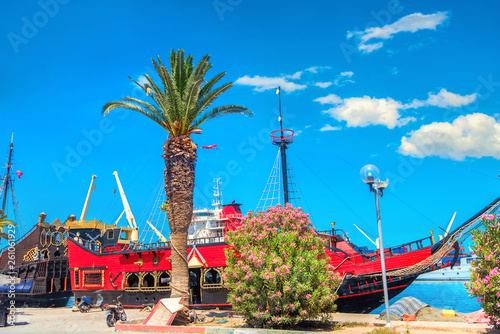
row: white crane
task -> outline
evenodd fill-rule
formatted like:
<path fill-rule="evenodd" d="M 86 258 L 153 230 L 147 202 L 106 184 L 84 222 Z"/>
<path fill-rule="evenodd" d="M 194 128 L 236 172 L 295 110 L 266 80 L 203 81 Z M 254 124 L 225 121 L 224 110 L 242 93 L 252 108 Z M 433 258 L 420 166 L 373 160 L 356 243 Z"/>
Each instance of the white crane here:
<path fill-rule="evenodd" d="M 85 221 L 89 203 L 93 186 L 94 181 L 96 177 L 96 175 L 92 175 L 92 179 L 90 185 L 87 195 L 82 212 L 80 218 L 79 222 L 83 222 Z"/>
<path fill-rule="evenodd" d="M 138 228 L 136 224 L 135 219 L 132 213 L 120 181 L 118 175 L 116 171 L 112 174 L 115 176 L 119 190 L 122 201 L 124 208 L 124 212 L 125 212 L 129 227 L 133 229 L 133 231 L 130 240 L 132 242 L 138 242 Z"/>

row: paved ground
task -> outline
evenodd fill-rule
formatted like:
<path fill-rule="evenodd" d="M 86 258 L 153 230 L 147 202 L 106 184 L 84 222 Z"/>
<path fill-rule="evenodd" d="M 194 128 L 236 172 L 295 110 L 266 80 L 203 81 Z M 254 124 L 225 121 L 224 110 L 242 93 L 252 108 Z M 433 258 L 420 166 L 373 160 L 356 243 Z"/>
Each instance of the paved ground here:
<path fill-rule="evenodd" d="M 105 319 L 105 312 L 94 310 L 88 313 L 73 312 L 68 308 L 40 309 L 23 308 L 17 311 L 15 326 L 0 328 L 0 333 L 29 333 L 113 333 L 116 329 L 107 327 Z M 489 329 L 489 326 L 482 324 L 469 324 L 461 322 L 417 321 L 410 322 L 392 321 L 399 333 L 407 333 L 407 328 L 411 334 L 454 333 L 486 333 L 490 334 L 500 333 Z M 334 320 L 341 323 L 351 322 L 366 323 L 360 326 L 345 328 L 334 333 L 359 334 L 368 333 L 377 327 L 385 326 L 385 321 L 376 319 L 377 315 L 346 314 L 338 313 L 333 316 Z M 213 322 L 207 323 L 206 326 L 215 326 L 229 328 L 240 328 L 244 323 L 241 318 L 235 317 L 227 322 L 217 324 Z M 128 308 L 126 311 L 129 319 L 145 319 L 150 313 Z M 221 312 L 206 312 L 208 320 L 224 317 L 226 313 Z M 317 331 L 311 328 L 306 331 Z M 119 333 L 135 333 L 133 332 L 123 332 Z"/>

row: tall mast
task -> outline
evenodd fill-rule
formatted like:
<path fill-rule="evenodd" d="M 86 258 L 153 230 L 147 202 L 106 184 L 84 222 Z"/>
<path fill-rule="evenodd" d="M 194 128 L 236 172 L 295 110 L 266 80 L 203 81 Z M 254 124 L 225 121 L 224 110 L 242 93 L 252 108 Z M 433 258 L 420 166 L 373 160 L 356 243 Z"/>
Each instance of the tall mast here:
<path fill-rule="evenodd" d="M 4 190 L 3 197 L 2 210 L 5 214 L 6 200 L 7 196 L 7 192 L 9 188 L 10 178 L 10 172 L 12 160 L 13 146 L 13 133 L 12 133 L 10 148 L 9 152 L 9 156 L 7 166 L 7 171 L 4 180 Z"/>
<path fill-rule="evenodd" d="M 278 87 L 277 92 L 279 99 L 279 116 L 280 130 L 274 131 L 271 135 L 273 140 L 273 144 L 279 146 L 280 151 L 281 155 L 282 177 L 283 191 L 283 196 L 284 206 L 289 202 L 289 197 L 288 180 L 287 167 L 286 150 L 289 144 L 293 142 L 293 131 L 289 130 L 283 129 L 282 117 L 281 108 L 281 100 L 280 87 Z M 277 132 L 279 132 L 279 137 L 275 135 L 272 135 Z"/>

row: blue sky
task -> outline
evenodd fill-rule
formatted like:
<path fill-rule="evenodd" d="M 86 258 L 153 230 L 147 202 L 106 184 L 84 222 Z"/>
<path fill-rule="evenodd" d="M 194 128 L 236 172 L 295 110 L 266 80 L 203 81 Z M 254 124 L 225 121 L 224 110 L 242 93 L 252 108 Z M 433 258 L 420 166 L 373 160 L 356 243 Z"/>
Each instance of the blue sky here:
<path fill-rule="evenodd" d="M 218 150 L 198 149 L 195 204 L 202 208 L 210 198 L 213 177 L 222 176 L 225 203 L 236 199 L 245 212 L 256 207 L 277 153 L 269 138 L 269 131 L 277 129 L 278 102 L 274 87 L 281 85 L 284 125 L 297 133 L 288 153 L 305 207 L 318 229 L 328 229 L 333 220 L 361 246 L 369 243 L 352 225 L 358 225 L 375 240 L 377 234 L 373 196 L 359 178 L 359 170 L 367 163 L 375 164 L 390 182 L 381 204 L 384 241 L 392 245 L 428 236 L 430 231 L 445 227 L 456 210 L 455 227 L 499 195 L 500 121 L 499 25 L 494 21 L 500 5 L 491 2 L 423 1 L 384 1 L 326 2 L 217 0 L 213 1 L 108 1 L 44 0 L 27 2 L 5 1 L 0 37 L 2 83 L 0 153 L 6 157 L 9 141 L 14 131 L 15 168 L 24 174 L 14 185 L 25 224 L 32 225 L 43 210 L 51 221 L 76 214 L 79 218 L 92 173 L 98 175 L 88 215 L 112 224 L 121 212 L 120 198 L 112 195 L 116 186 L 112 172 L 117 170 L 137 220 L 148 218 L 148 204 L 163 173 L 162 146 L 167 133 L 142 115 L 119 110 L 104 118 L 100 114 L 103 103 L 129 95 L 146 99 L 127 77 L 138 80 L 146 73 L 153 74 L 151 58 L 159 55 L 166 61 L 171 49 L 182 48 L 197 59 L 209 53 L 214 66 L 211 75 L 227 70 L 226 79 L 237 83 L 218 103 L 247 105 L 256 115 L 252 118 L 234 115 L 210 121 L 203 128 L 203 134 L 193 136 L 198 146 L 218 144 Z"/>

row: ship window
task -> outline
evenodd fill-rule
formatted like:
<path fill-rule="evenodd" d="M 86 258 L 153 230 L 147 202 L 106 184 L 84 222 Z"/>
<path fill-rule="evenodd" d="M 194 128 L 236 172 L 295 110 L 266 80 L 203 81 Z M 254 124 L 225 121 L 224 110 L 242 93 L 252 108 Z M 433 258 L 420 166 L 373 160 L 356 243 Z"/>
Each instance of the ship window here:
<path fill-rule="evenodd" d="M 146 288 L 153 288 L 155 285 L 155 280 L 152 274 L 148 273 L 143 277 L 141 287 Z"/>
<path fill-rule="evenodd" d="M 108 231 L 107 235 L 107 239 L 114 239 L 114 232 L 115 231 L 111 230 L 109 231 Z"/>
<path fill-rule="evenodd" d="M 130 274 L 128 278 L 127 279 L 127 287 L 138 287 L 139 279 L 137 275 L 138 274 Z"/>
<path fill-rule="evenodd" d="M 63 237 L 61 233 L 59 232 L 53 232 L 52 235 L 52 244 L 56 246 L 60 246 L 61 245 L 63 241 Z"/>
<path fill-rule="evenodd" d="M 43 250 L 42 250 L 41 254 L 41 258 L 42 260 L 47 259 L 49 259 L 49 253 L 47 249 Z"/>
<path fill-rule="evenodd" d="M 213 269 L 211 269 L 205 273 L 204 279 L 204 283 L 207 284 L 216 284 L 221 283 L 221 278 L 219 272 Z"/>
<path fill-rule="evenodd" d="M 158 282 L 158 286 L 161 287 L 168 287 L 170 283 L 170 276 L 166 271 L 159 276 Z"/>
<path fill-rule="evenodd" d="M 80 277 L 79 272 L 79 270 L 75 270 L 74 273 L 74 283 L 75 287 L 79 286 L 79 282 L 80 280 L 79 275 Z"/>
<path fill-rule="evenodd" d="M 61 255 L 59 250 L 56 250 L 54 253 L 54 257 L 59 257 Z"/>
<path fill-rule="evenodd" d="M 40 239 L 40 243 L 42 246 L 46 245 L 46 233 L 44 229 L 41 233 Z"/>
<path fill-rule="evenodd" d="M 92 272 L 84 272 L 84 285 L 93 286 L 102 286 L 103 282 L 102 277 L 102 271 L 94 272 L 96 271 Z"/>
<path fill-rule="evenodd" d="M 222 273 L 221 269 L 212 268 L 210 269 L 203 269 L 202 276 L 203 274 L 202 284 L 202 288 L 218 288 L 222 287 Z"/>

